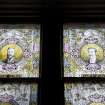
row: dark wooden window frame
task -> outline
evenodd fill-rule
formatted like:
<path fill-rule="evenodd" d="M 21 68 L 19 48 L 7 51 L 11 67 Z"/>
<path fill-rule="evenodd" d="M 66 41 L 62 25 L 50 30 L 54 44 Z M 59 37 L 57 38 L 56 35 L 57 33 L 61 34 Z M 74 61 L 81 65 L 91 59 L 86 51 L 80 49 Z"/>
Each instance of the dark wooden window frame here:
<path fill-rule="evenodd" d="M 49 104 L 58 105 L 64 105 L 64 83 L 79 82 L 87 82 L 89 81 L 100 82 L 105 80 L 104 78 L 67 78 L 63 77 L 64 68 L 63 67 L 63 24 L 68 23 L 79 23 L 83 22 L 87 23 L 100 22 L 105 22 L 105 4 L 104 0 L 76 0 L 25 0 L 1 0 L 0 3 L 0 23 L 3 24 L 31 24 L 40 24 L 41 26 L 41 37 L 40 58 L 40 77 L 38 78 L 1 78 L 0 81 L 7 82 L 26 82 L 31 83 L 29 82 L 34 82 L 38 83 L 38 105 L 51 105 Z"/>

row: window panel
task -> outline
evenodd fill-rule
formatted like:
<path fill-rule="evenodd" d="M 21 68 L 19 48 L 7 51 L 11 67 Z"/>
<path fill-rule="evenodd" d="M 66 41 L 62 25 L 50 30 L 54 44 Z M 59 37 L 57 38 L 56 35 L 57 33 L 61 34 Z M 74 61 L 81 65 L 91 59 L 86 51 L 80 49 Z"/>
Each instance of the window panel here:
<path fill-rule="evenodd" d="M 6 76 L 15 77 L 38 77 L 39 75 L 39 67 L 40 49 L 40 25 L 34 24 L 1 24 L 0 27 L 0 77 L 8 77 Z"/>
<path fill-rule="evenodd" d="M 64 90 L 65 94 L 65 105 L 105 105 L 105 83 L 95 83 L 89 82 L 91 83 L 70 83 L 72 84 L 68 83 L 65 83 L 65 92 Z"/>
<path fill-rule="evenodd" d="M 105 52 L 105 25 L 103 24 L 86 24 L 82 23 L 80 24 L 65 24 L 63 30 L 63 43 L 64 61 L 64 77 L 83 77 L 100 76 L 105 76 L 105 58 L 104 60 Z"/>
<path fill-rule="evenodd" d="M 37 105 L 37 84 L 36 84 L 30 83 L 32 84 L 24 83 L 7 83 L 3 84 L 5 83 L 0 83 L 0 105 Z"/>

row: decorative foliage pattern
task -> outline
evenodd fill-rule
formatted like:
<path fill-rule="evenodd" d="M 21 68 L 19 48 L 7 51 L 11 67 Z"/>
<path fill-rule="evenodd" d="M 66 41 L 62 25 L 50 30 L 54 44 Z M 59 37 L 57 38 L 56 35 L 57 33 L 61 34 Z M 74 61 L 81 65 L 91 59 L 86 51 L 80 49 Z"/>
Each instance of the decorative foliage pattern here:
<path fill-rule="evenodd" d="M 105 74 L 105 25 L 103 24 L 66 24 L 65 26 L 64 24 L 63 35 L 63 43 L 64 61 L 64 77 L 82 77 L 99 76 L 104 76 Z"/>
<path fill-rule="evenodd" d="M 11 77 L 38 77 L 39 75 L 39 70 L 40 46 L 40 25 L 26 24 L 13 25 L 9 24 L 1 24 L 0 27 L 0 76 L 2 76 L 6 77 L 7 75 Z"/>
<path fill-rule="evenodd" d="M 64 90 L 65 98 L 65 105 L 105 105 L 105 83 L 99 83 L 101 84 L 93 83 L 70 83 L 72 84 L 67 84 L 63 85 L 65 86 L 65 92 Z"/>
<path fill-rule="evenodd" d="M 15 83 L 9 84 L 5 84 L 1 83 L 0 86 L 0 105 L 37 105 L 37 84 L 13 84 Z"/>

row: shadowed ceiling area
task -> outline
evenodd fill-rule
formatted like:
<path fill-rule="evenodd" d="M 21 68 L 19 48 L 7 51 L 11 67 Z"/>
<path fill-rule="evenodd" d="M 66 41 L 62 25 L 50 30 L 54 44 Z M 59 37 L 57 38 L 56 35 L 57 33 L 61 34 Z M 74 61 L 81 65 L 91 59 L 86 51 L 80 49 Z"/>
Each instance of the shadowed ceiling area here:
<path fill-rule="evenodd" d="M 59 19 L 63 21 L 67 21 L 71 19 L 75 19 L 84 18 L 82 19 L 89 18 L 94 18 L 94 17 L 98 19 L 103 18 L 105 18 L 105 1 L 103 0 L 1 0 L 0 3 L 0 16 L 1 18 L 10 17 L 24 17 L 33 18 L 39 21 L 41 17 L 44 18 L 46 14 L 48 16 L 49 16 L 50 11 L 53 17 L 55 15 Z"/>

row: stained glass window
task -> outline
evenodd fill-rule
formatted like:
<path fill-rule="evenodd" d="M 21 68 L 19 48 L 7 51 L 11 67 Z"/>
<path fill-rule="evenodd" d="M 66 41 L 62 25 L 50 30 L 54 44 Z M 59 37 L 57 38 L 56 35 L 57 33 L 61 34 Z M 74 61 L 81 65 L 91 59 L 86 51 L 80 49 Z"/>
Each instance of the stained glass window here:
<path fill-rule="evenodd" d="M 65 105 L 105 105 L 105 83 L 72 83 L 70 84 L 71 83 L 63 85 L 65 86 L 65 92 L 64 90 L 65 94 Z"/>
<path fill-rule="evenodd" d="M 0 77 L 6 77 L 8 74 L 8 76 L 19 77 L 38 77 L 39 75 L 39 68 L 40 50 L 40 25 L 34 24 L 1 24 L 0 27 Z"/>
<path fill-rule="evenodd" d="M 63 30 L 63 43 L 64 61 L 64 77 L 83 77 L 100 76 L 104 76 L 105 74 L 105 58 L 104 60 L 105 52 L 105 25 L 103 24 L 86 24 L 83 23 L 79 24 L 65 24 Z"/>
<path fill-rule="evenodd" d="M 0 83 L 0 105 L 37 105 L 37 84 L 33 84 L 32 82 L 32 84 L 22 83 L 7 83 L 3 84 L 5 83 Z"/>

